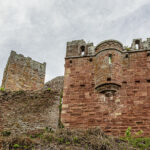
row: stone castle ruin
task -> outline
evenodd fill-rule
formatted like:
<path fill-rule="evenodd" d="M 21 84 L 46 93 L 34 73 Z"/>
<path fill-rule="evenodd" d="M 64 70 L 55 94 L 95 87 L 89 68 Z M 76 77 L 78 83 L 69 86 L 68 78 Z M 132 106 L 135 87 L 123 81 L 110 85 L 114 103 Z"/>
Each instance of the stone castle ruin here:
<path fill-rule="evenodd" d="M 65 61 L 65 77 L 58 77 L 44 85 L 45 71 L 46 64 L 37 62 L 28 57 L 25 57 L 12 51 L 5 69 L 2 83 L 2 87 L 7 91 L 0 91 L 0 131 L 6 128 L 14 128 L 18 133 L 25 129 L 30 130 L 35 123 L 37 127 L 41 128 L 50 126 L 52 122 L 55 129 L 58 125 L 58 119 L 62 121 L 63 125 L 67 128 L 79 128 L 83 129 L 95 127 L 100 127 L 105 133 L 119 136 L 123 136 L 128 127 L 132 127 L 134 132 L 143 131 L 143 136 L 149 136 L 150 124 L 150 38 L 143 42 L 142 39 L 134 39 L 132 43 L 131 47 L 124 47 L 123 44 L 115 40 L 110 40 L 104 41 L 95 46 L 91 43 L 87 43 L 83 40 L 68 42 Z M 59 107 L 61 106 L 60 101 L 60 94 L 63 89 L 63 101 L 61 115 L 60 117 Z M 18 119 L 20 130 L 17 130 L 16 122 L 14 118 Z M 28 90 L 40 90 L 35 92 L 35 93 Z M 12 116 L 10 120 L 6 118 L 11 115 Z M 55 92 L 51 91 L 51 88 L 55 90 Z M 31 127 L 28 129 L 28 123 Z M 10 91 L 18 91 L 17 93 Z"/>
<path fill-rule="evenodd" d="M 8 131 L 13 135 L 26 133 L 31 132 L 40 132 L 46 128 L 50 128 L 56 129 L 58 126 L 60 118 L 60 114 L 59 110 L 60 104 L 60 91 L 62 91 L 62 85 L 60 89 L 58 83 L 63 84 L 63 77 L 59 77 L 48 83 L 44 85 L 46 63 L 40 63 L 31 59 L 30 57 L 25 57 L 21 54 L 17 54 L 15 51 L 11 51 L 10 57 L 9 58 L 5 69 L 2 83 L 2 87 L 0 90 L 0 133 Z M 50 87 L 53 90 L 49 90 Z M 56 85 L 57 82 L 57 87 Z M 0 148 L 1 150 L 1 145 Z"/>
<path fill-rule="evenodd" d="M 11 53 L 6 66 L 4 73 L 1 87 L 5 89 L 6 90 L 16 91 L 19 90 L 37 90 L 41 89 L 44 85 L 45 76 L 46 64 L 47 63 L 43 63 L 43 64 L 33 60 L 29 57 L 24 57 L 23 55 L 19 54 L 18 55 L 15 51 L 11 51 Z"/>
<path fill-rule="evenodd" d="M 118 135 L 123 136 L 126 130 L 130 126 L 136 132 L 142 129 L 145 136 L 150 135 L 149 131 L 150 129 L 150 38 L 148 38 L 147 41 L 142 41 L 142 39 L 134 39 L 132 44 L 130 48 L 124 46 L 118 41 L 114 40 L 110 40 L 104 41 L 100 43 L 95 47 L 92 43 L 87 43 L 83 40 L 73 41 L 67 43 L 67 48 L 65 62 L 64 91 L 63 94 L 63 101 L 61 118 L 63 123 L 65 127 L 70 128 L 80 128 L 101 127 L 107 134 Z"/>

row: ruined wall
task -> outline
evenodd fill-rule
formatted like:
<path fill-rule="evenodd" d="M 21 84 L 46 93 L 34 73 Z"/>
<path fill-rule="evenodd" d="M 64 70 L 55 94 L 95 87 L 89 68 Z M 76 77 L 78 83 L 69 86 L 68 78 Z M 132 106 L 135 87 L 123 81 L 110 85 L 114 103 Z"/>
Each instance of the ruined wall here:
<path fill-rule="evenodd" d="M 64 86 L 64 90 L 62 110 L 62 121 L 66 127 L 71 128 L 86 128 L 99 126 L 108 134 L 120 136 L 123 136 L 126 130 L 129 126 L 132 127 L 133 133 L 143 129 L 143 136 L 149 136 L 150 124 L 150 60 L 149 49 L 137 50 L 131 49 L 131 51 L 125 51 L 122 46 L 122 50 L 118 49 L 115 54 L 112 58 L 112 64 L 108 64 L 109 58 L 107 57 L 115 51 L 114 47 L 111 51 L 107 46 L 107 49 L 103 50 L 102 51 L 89 56 L 87 55 L 75 57 L 69 53 L 69 57 L 66 57 L 65 70 Z M 96 88 L 97 76 L 95 71 L 97 63 L 102 67 L 99 68 L 99 72 L 100 78 L 103 73 L 103 83 L 99 82 L 100 86 L 103 87 L 103 91 Z M 104 68 L 109 68 L 108 65 L 110 65 L 112 74 L 112 79 L 108 83 L 107 78 L 107 74 Z M 119 81 L 119 87 L 112 86 L 111 82 L 118 85 L 118 81 L 113 77 L 118 77 Z M 104 55 L 97 60 L 96 55 L 102 56 L 100 54 Z M 113 57 L 115 57 L 115 61 L 113 61 Z M 100 61 L 101 58 L 105 61 Z M 119 71 L 121 75 L 121 80 L 120 78 Z M 119 57 L 117 56 L 119 51 Z M 117 65 L 117 61 L 119 62 Z"/>
<path fill-rule="evenodd" d="M 50 91 L 46 90 L 48 91 L 28 91 L 2 92 L 0 90 L 0 133 L 5 131 L 9 131 L 13 135 L 25 133 L 30 133 L 33 131 L 45 130 L 46 126 L 48 128 L 52 128 L 56 129 L 58 127 L 59 113 L 59 107 L 60 95 L 58 92 Z"/>
<path fill-rule="evenodd" d="M 46 67 L 46 63 L 44 63 L 42 64 L 33 60 L 29 57 L 24 57 L 24 56 L 20 54 L 15 54 L 17 53 L 13 51 L 12 50 L 5 69 L 2 82 L 2 87 L 7 90 L 14 90 L 12 91 L 21 90 L 36 90 L 40 89 L 44 86 L 45 72 Z"/>
<path fill-rule="evenodd" d="M 50 88 L 52 90 L 59 91 L 57 92 L 62 93 L 64 84 L 64 76 L 59 76 L 57 77 L 56 77 L 53 79 L 45 83 L 43 89 L 48 90 Z"/>

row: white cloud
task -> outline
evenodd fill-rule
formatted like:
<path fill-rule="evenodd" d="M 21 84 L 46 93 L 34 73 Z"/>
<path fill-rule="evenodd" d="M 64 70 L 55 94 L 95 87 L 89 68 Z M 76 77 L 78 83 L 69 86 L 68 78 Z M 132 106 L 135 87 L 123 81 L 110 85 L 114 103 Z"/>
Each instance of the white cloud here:
<path fill-rule="evenodd" d="M 96 44 L 103 40 L 107 39 L 114 38 L 121 41 L 125 44 L 130 45 L 132 38 L 144 37 L 143 38 L 150 36 L 148 32 L 150 24 L 149 10 L 150 4 L 149 0 L 106 0 L 60 0 L 0 0 L 0 61 L 1 68 L 0 73 L 0 81 L 2 78 L 3 70 L 5 66 L 11 49 L 13 49 L 20 53 L 24 54 L 25 56 L 29 56 L 38 61 L 42 62 L 47 61 L 47 70 L 46 81 L 58 75 L 63 75 L 64 71 L 64 59 L 66 51 L 66 42 L 71 40 L 84 39 L 87 41 L 92 41 Z"/>

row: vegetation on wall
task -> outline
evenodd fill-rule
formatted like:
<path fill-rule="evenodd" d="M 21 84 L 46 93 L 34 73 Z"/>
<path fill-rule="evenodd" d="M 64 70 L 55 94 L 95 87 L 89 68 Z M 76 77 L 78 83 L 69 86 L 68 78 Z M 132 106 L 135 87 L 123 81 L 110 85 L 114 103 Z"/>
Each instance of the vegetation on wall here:
<path fill-rule="evenodd" d="M 126 129 L 125 137 L 121 138 L 124 140 L 127 142 L 129 142 L 127 143 L 135 148 L 137 148 L 141 150 L 148 150 L 146 149 L 150 148 L 150 137 L 141 137 L 143 132 L 142 130 L 139 131 L 133 134 L 131 131 L 131 127 L 128 127 L 127 131 Z"/>

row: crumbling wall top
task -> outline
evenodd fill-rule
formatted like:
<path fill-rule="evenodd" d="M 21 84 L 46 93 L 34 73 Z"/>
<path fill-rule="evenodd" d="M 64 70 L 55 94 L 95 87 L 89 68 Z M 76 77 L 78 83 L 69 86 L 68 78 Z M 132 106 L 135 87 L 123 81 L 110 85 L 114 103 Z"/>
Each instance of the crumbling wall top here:
<path fill-rule="evenodd" d="M 16 52 L 12 50 L 9 58 L 9 63 L 16 63 L 20 65 L 29 66 L 30 64 L 30 67 L 34 70 L 38 70 L 40 72 L 44 72 L 45 71 L 46 63 L 45 62 L 43 63 L 38 62 L 34 60 L 31 60 L 33 59 L 29 57 L 25 57 L 25 56 L 21 54 L 17 54 Z"/>
<path fill-rule="evenodd" d="M 76 41 L 67 42 L 67 45 L 66 58 L 75 57 L 79 57 L 90 56 L 94 54 L 94 48 L 93 43 L 87 43 L 83 40 L 74 40 Z"/>
<path fill-rule="evenodd" d="M 133 39 L 133 41 L 130 48 L 132 51 L 139 50 L 150 50 L 150 38 L 146 38 L 148 39 L 144 41 L 142 41 L 142 38 L 137 38 L 139 39 Z"/>
<path fill-rule="evenodd" d="M 2 85 L 1 87 L 5 88 L 6 90 L 10 90 L 14 91 L 19 90 L 36 90 L 41 89 L 44 85 L 45 75 L 46 65 L 45 61 L 44 63 L 40 63 L 31 59 L 30 57 L 24 57 L 23 55 L 19 54 L 18 55 L 15 51 L 11 51 L 11 53 L 6 66 L 3 76 Z"/>

